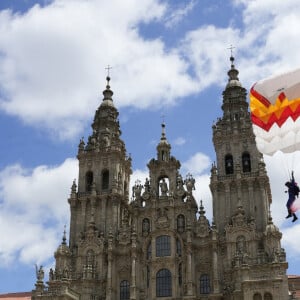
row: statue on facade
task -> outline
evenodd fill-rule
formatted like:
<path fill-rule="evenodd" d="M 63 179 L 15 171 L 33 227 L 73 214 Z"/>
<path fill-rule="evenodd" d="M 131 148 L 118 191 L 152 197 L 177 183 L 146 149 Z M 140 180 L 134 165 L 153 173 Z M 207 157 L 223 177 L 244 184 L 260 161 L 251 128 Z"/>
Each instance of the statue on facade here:
<path fill-rule="evenodd" d="M 192 190 L 195 190 L 195 180 L 191 174 L 189 174 L 191 173 L 187 174 L 186 178 L 184 182 L 184 183 L 186 186 L 187 190 L 189 194 L 192 194 Z"/>
<path fill-rule="evenodd" d="M 44 272 L 42 264 L 38 270 L 38 266 L 36 265 L 35 264 L 36 269 L 36 273 L 37 281 L 43 281 L 44 279 Z"/>
<path fill-rule="evenodd" d="M 140 180 L 136 180 L 135 184 L 132 188 L 132 190 L 133 198 L 137 199 L 140 198 L 143 186 L 140 184 Z"/>
<path fill-rule="evenodd" d="M 165 179 L 164 177 L 160 183 L 161 192 L 161 196 L 166 196 L 168 192 L 168 186 L 165 180 Z"/>

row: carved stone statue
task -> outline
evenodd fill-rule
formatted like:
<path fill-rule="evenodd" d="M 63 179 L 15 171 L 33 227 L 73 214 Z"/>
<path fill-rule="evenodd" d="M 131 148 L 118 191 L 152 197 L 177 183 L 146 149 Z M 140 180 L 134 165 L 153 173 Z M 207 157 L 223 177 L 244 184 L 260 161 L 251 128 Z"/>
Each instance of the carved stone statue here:
<path fill-rule="evenodd" d="M 166 183 L 164 178 L 163 178 L 160 184 L 161 192 L 161 196 L 166 196 L 168 192 L 168 187 L 167 183 Z"/>
<path fill-rule="evenodd" d="M 54 279 L 54 272 L 52 268 L 50 268 L 49 275 L 49 281 L 55 280 Z"/>
<path fill-rule="evenodd" d="M 44 279 L 44 272 L 42 264 L 38 270 L 37 264 L 36 266 L 36 276 L 38 281 L 43 281 Z"/>
<path fill-rule="evenodd" d="M 184 182 L 186 186 L 188 193 L 192 194 L 192 190 L 195 190 L 195 180 L 191 174 L 188 174 Z"/>
<path fill-rule="evenodd" d="M 142 187 L 143 189 L 142 185 L 141 185 L 139 180 L 138 179 L 132 189 L 133 195 L 133 196 L 135 199 L 140 198 L 142 190 Z"/>

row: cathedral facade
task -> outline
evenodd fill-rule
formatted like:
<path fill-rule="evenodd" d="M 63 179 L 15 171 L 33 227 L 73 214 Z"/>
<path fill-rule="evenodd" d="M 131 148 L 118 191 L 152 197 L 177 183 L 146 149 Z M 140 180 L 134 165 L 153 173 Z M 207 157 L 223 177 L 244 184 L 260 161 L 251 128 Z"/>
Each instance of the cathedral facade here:
<path fill-rule="evenodd" d="M 228 73 L 229 80 L 223 93 L 222 115 L 213 126 L 213 140 L 217 161 L 211 167 L 210 188 L 212 196 L 213 218 L 211 222 L 207 219 L 202 202 L 194 198 L 195 180 L 191 174 L 180 174 L 180 162 L 171 153 L 171 147 L 165 134 L 165 124 L 162 124 L 160 140 L 156 148 L 156 157 L 148 162 L 149 175 L 145 182 L 136 181 L 130 201 L 129 194 L 131 167 L 131 158 L 127 155 L 118 120 L 118 111 L 114 105 L 108 77 L 103 100 L 96 112 L 92 126 L 92 132 L 86 143 L 81 139 L 78 150 L 79 172 L 78 183 L 73 182 L 69 202 L 71 215 L 68 244 L 65 234 L 55 254 L 55 265 L 49 274 L 49 279 L 45 284 L 42 267 L 37 272 L 37 280 L 31 299 L 132 300 L 174 299 L 255 300 L 288 300 L 287 263 L 285 253 L 281 246 L 281 231 L 273 224 L 270 212 L 271 194 L 269 181 L 262 155 L 257 149 L 251 123 L 245 89 L 238 80 L 238 71 L 231 56 L 231 67 Z"/>

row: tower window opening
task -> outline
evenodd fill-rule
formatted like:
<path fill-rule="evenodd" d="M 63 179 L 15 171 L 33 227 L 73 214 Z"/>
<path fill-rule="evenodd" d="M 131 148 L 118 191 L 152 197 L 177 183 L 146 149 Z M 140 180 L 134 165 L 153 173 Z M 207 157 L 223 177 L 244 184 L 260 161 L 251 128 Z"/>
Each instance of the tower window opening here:
<path fill-rule="evenodd" d="M 162 269 L 158 271 L 156 277 L 156 296 L 159 297 L 171 297 L 172 295 L 172 279 L 171 272 L 167 269 Z"/>
<path fill-rule="evenodd" d="M 107 190 L 109 186 L 109 172 L 108 170 L 104 170 L 102 173 L 102 190 Z"/>
<path fill-rule="evenodd" d="M 237 113 L 236 112 L 233 116 L 233 120 L 235 121 L 239 120 L 239 114 Z"/>
<path fill-rule="evenodd" d="M 225 173 L 228 174 L 233 174 L 233 168 L 234 170 L 233 161 L 233 156 L 231 154 L 227 154 L 225 157 Z"/>
<path fill-rule="evenodd" d="M 253 300 L 262 300 L 262 297 L 260 293 L 255 293 L 253 297 Z"/>
<path fill-rule="evenodd" d="M 207 274 L 203 274 L 202 276 L 201 274 L 200 281 L 200 294 L 209 294 L 210 292 L 210 282 L 209 275 Z"/>
<path fill-rule="evenodd" d="M 246 152 L 242 154 L 242 168 L 243 172 L 251 172 L 251 163 L 250 154 Z"/>
<path fill-rule="evenodd" d="M 130 286 L 128 281 L 127 280 L 123 280 L 122 282 L 121 280 L 120 287 L 120 300 L 130 300 Z"/>
<path fill-rule="evenodd" d="M 86 190 L 88 192 L 90 192 L 92 187 L 93 181 L 93 173 L 92 171 L 88 171 L 85 176 Z"/>

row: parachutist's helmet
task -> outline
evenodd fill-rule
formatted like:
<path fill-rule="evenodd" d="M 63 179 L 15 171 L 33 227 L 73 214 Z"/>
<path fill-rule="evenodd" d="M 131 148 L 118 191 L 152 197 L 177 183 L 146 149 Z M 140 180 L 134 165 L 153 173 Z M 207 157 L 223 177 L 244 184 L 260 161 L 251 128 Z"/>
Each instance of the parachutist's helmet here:
<path fill-rule="evenodd" d="M 290 182 L 286 182 L 285 185 L 285 186 L 290 187 Z"/>

